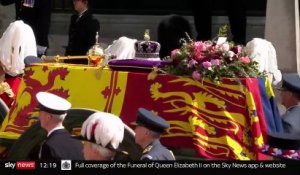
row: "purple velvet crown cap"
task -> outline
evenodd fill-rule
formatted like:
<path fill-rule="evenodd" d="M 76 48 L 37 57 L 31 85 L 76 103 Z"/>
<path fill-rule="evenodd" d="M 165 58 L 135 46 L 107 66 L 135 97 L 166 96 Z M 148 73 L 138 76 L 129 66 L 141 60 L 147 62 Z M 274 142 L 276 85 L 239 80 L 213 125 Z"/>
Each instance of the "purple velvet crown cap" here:
<path fill-rule="evenodd" d="M 148 28 L 145 32 L 144 36 L 144 40 L 142 41 L 137 41 L 135 44 L 135 49 L 136 53 L 135 54 L 135 58 L 159 58 L 159 54 L 160 48 L 161 48 L 160 43 L 154 41 L 150 41 L 149 31 Z"/>
<path fill-rule="evenodd" d="M 146 67 L 150 68 L 157 67 L 163 67 L 172 63 L 171 61 L 165 60 L 161 60 L 157 61 L 153 60 L 154 61 L 149 60 L 133 59 L 127 59 L 125 60 L 110 60 L 108 64 L 110 66 L 126 66 L 131 67 L 129 66 L 136 67 Z"/>

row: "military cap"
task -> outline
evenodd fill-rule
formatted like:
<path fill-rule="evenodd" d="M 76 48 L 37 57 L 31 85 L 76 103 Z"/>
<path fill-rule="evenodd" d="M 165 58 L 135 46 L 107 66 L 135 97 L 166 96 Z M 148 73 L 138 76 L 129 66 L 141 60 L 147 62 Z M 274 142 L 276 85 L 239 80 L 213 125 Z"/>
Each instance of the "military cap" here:
<path fill-rule="evenodd" d="M 284 133 L 272 133 L 267 135 L 267 143 L 263 149 L 263 152 L 270 155 L 283 159 L 299 159 L 300 157 L 299 152 L 300 154 L 300 135 L 298 134 Z"/>
<path fill-rule="evenodd" d="M 282 81 L 282 85 L 281 89 L 285 89 L 290 91 L 300 93 L 300 78 L 299 74 L 295 73 L 285 73 L 287 74 L 283 74 Z"/>
<path fill-rule="evenodd" d="M 105 112 L 99 111 L 97 111 L 89 116 L 84 122 L 82 125 L 81 134 L 80 136 L 76 136 L 73 138 L 75 138 L 93 143 L 112 150 L 116 150 L 120 147 L 119 146 L 123 140 L 124 137 L 125 125 L 119 117 L 113 114 Z"/>
<path fill-rule="evenodd" d="M 71 107 L 71 103 L 66 100 L 65 99 L 53 94 L 46 92 L 39 92 L 36 94 L 36 98 L 39 104 L 39 109 L 42 111 L 49 112 L 47 113 L 59 115 L 67 113 L 67 112 Z"/>
<path fill-rule="evenodd" d="M 164 132 L 168 127 L 169 129 L 169 123 L 165 120 L 159 116 L 156 115 L 150 111 L 144 108 L 139 108 L 137 112 L 137 118 L 135 122 L 131 124 L 136 125 L 138 125 L 143 126 L 149 129 L 160 133 Z"/>

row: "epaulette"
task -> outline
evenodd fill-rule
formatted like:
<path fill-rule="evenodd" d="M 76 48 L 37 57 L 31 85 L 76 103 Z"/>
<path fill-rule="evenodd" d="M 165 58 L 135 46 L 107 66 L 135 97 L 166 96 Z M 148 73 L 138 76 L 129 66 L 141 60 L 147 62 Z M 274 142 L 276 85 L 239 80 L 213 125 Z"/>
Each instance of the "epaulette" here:
<path fill-rule="evenodd" d="M 144 154 L 148 153 L 152 148 L 152 145 L 147 146 L 143 151 L 143 155 Z"/>
<path fill-rule="evenodd" d="M 148 160 L 146 159 L 151 160 L 154 158 L 148 154 L 146 154 L 142 156 L 141 159 L 142 160 Z"/>

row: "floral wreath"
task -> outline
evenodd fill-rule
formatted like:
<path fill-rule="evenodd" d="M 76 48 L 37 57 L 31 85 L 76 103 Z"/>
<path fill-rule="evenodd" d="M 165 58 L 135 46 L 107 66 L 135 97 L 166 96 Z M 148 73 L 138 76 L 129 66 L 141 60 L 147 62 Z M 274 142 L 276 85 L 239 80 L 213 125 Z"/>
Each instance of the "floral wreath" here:
<path fill-rule="evenodd" d="M 259 71 L 258 62 L 252 60 L 247 54 L 243 45 L 236 45 L 232 42 L 228 42 L 224 36 L 224 34 L 227 30 L 226 26 L 220 28 L 218 38 L 213 40 L 205 41 L 198 41 L 194 42 L 186 32 L 186 39 L 181 39 L 182 47 L 172 51 L 170 57 L 172 62 L 173 63 L 166 67 L 165 71 L 171 74 L 179 75 L 184 76 L 191 76 L 194 80 L 199 80 L 202 78 L 207 78 L 214 82 L 219 83 L 223 77 L 228 78 L 245 78 L 249 77 L 252 78 L 266 75 L 265 73 Z"/>

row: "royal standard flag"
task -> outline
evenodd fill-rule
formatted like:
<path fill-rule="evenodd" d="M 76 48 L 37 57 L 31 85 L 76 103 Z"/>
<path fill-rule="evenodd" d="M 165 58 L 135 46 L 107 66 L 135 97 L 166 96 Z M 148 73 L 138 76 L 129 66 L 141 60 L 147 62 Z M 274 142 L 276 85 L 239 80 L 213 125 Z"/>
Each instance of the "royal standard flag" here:
<path fill-rule="evenodd" d="M 170 123 L 170 127 L 162 138 L 162 143 L 169 148 L 192 148 L 200 155 L 210 159 L 222 159 L 255 160 L 260 148 L 264 143 L 264 134 L 267 130 L 264 111 L 260 94 L 258 79 L 253 78 L 235 79 L 224 79 L 220 85 L 204 79 L 199 81 L 185 77 L 166 75 L 149 76 L 149 73 L 116 71 L 104 68 L 58 64 L 41 64 L 26 68 L 16 101 L 1 126 L 0 137 L 5 138 L 17 139 L 35 120 L 38 115 L 36 108 L 38 104 L 35 98 L 36 93 L 40 91 L 47 91 L 58 95 L 70 101 L 73 108 L 90 108 L 113 113 L 121 118 L 128 125 L 136 119 L 136 112 L 139 107 L 143 107 L 163 117 Z"/>

